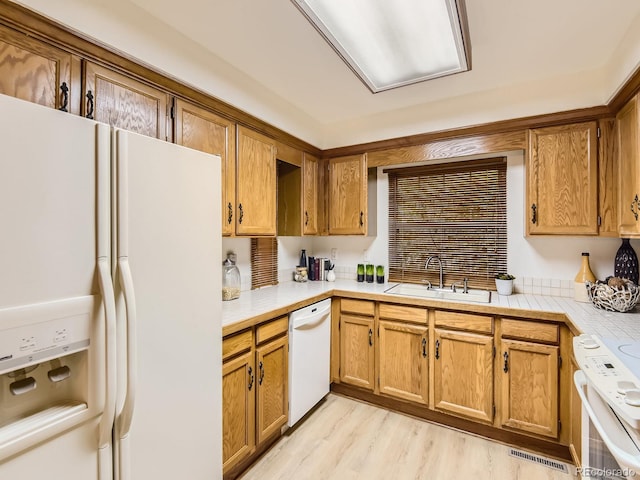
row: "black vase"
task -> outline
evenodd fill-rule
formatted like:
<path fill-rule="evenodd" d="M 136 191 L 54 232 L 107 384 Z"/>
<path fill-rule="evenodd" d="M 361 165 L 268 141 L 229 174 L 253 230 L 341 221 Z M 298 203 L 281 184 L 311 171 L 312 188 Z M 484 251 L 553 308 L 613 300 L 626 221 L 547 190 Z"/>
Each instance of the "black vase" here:
<path fill-rule="evenodd" d="M 619 248 L 616 254 L 615 259 L 614 275 L 617 277 L 625 278 L 632 281 L 637 285 L 639 280 L 639 268 L 638 259 L 636 254 L 628 239 L 622 239 L 622 244 Z"/>

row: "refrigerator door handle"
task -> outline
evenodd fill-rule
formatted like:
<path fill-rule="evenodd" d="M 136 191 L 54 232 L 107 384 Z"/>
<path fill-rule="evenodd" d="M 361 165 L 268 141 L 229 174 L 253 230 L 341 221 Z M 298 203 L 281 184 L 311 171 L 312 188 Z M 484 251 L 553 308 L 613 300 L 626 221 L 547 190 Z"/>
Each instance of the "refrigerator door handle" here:
<path fill-rule="evenodd" d="M 104 367 L 106 372 L 105 399 L 104 411 L 99 426 L 98 454 L 99 468 L 99 480 L 107 480 L 112 478 L 111 438 L 116 406 L 116 316 L 115 299 L 112 281 L 110 273 L 110 263 L 107 257 L 102 257 L 98 259 L 98 276 L 105 317 L 105 338 L 106 342 L 105 355 L 106 362 Z"/>
<path fill-rule="evenodd" d="M 136 306 L 132 275 L 127 257 L 122 257 L 118 259 L 118 270 L 126 307 L 127 358 L 126 373 L 126 394 L 122 408 L 117 420 L 117 428 L 118 434 L 121 440 L 128 436 L 131 424 L 135 402 L 137 365 L 136 344 Z"/>

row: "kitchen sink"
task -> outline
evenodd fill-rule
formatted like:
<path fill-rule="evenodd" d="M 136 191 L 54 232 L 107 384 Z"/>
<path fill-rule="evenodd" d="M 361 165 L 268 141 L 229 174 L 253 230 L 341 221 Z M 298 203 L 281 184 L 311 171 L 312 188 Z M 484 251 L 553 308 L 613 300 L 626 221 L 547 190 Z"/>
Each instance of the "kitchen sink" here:
<path fill-rule="evenodd" d="M 449 300 L 477 302 L 480 303 L 489 303 L 491 298 L 491 292 L 486 290 L 481 290 L 469 289 L 467 293 L 464 293 L 461 288 L 454 292 L 451 288 L 429 288 L 425 285 L 409 284 L 401 283 L 393 286 L 386 290 L 385 293 L 397 295 L 409 296 Z"/>

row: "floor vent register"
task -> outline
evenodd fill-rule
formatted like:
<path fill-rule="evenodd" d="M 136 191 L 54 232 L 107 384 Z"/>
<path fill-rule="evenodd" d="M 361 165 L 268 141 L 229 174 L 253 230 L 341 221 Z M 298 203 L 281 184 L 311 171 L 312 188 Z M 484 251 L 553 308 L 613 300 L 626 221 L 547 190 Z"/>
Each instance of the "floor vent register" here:
<path fill-rule="evenodd" d="M 568 474 L 569 472 L 567 465 L 565 463 L 554 460 L 537 455 L 522 451 L 511 448 L 509 451 L 509 455 L 515 457 L 530 461 Z"/>

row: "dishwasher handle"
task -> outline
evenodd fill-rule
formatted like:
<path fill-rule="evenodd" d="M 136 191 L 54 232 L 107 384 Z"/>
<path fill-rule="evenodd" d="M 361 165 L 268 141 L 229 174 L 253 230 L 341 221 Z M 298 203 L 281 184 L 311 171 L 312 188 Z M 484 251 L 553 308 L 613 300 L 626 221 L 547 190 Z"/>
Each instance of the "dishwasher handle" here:
<path fill-rule="evenodd" d="M 323 322 L 329 312 L 330 312 L 331 306 L 329 306 L 319 311 L 313 312 L 312 314 L 300 317 L 296 319 L 292 324 L 293 329 L 300 330 L 313 328 Z"/>

